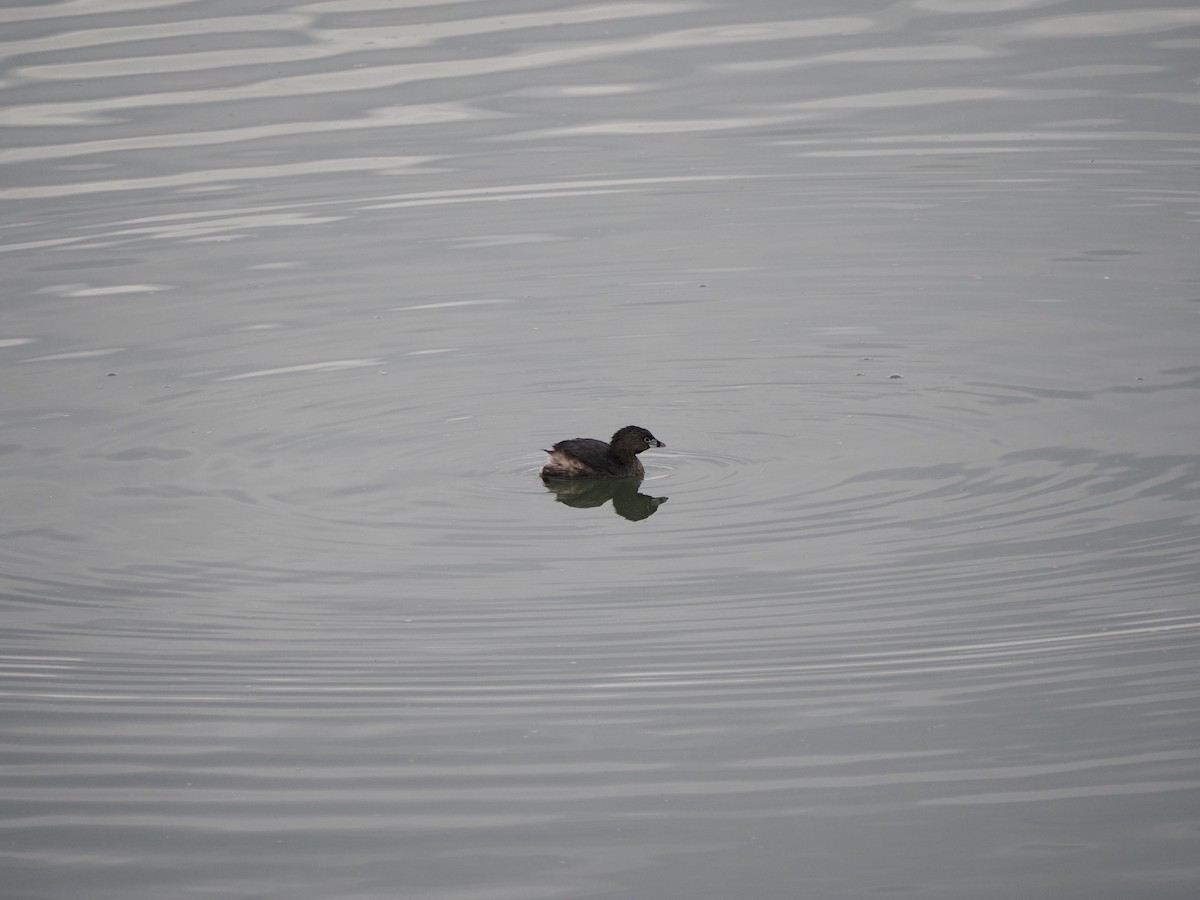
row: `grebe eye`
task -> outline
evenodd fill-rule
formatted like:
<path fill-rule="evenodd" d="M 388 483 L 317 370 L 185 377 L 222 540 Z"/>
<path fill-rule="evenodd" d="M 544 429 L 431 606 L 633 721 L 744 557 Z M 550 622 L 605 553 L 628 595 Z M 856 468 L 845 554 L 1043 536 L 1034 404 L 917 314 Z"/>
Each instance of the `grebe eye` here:
<path fill-rule="evenodd" d="M 644 439 L 645 443 L 650 444 L 652 440 L 652 438 L 648 437 Z"/>

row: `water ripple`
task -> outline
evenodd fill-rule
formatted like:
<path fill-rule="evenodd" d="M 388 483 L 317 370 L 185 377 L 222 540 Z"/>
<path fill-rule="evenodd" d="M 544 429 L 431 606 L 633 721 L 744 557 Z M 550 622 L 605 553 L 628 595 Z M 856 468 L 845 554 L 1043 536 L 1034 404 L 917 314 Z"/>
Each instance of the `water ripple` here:
<path fill-rule="evenodd" d="M 789 884 L 835 900 L 902 892 L 932 900 L 1007 897 L 1016 871 L 1027 896 L 1194 896 L 1200 636 L 1194 341 L 1194 127 L 1194 9 L 1090 9 L 1080 0 L 930 0 L 805 15 L 776 4 L 329 0 L 240 15 L 173 0 L 68 2 L 2 9 L 5 300 L 0 607 L 4 890 L 13 896 L 383 898 L 737 897 L 786 895 Z M 644 455 L 643 498 L 559 495 L 538 479 L 545 440 L 625 420 L 648 423 L 671 447 Z"/>

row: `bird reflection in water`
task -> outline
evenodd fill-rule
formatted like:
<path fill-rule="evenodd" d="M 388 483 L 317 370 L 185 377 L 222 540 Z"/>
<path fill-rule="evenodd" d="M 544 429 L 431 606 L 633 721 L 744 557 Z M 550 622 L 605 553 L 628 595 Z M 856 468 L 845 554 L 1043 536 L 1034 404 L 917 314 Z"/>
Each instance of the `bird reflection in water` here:
<path fill-rule="evenodd" d="M 631 521 L 641 521 L 654 514 L 662 503 L 667 501 L 668 497 L 653 497 L 638 491 L 642 481 L 641 477 L 602 479 L 565 479 L 543 478 L 543 482 L 548 489 L 555 494 L 557 501 L 572 507 L 581 508 L 598 507 L 611 500 L 616 513 Z"/>

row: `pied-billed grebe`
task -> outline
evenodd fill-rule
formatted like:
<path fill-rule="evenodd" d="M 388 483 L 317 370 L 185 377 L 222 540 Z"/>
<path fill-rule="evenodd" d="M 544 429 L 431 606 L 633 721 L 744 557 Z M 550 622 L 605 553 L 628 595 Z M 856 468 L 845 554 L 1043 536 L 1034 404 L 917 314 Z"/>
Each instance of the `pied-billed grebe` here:
<path fill-rule="evenodd" d="M 643 476 L 645 470 L 636 455 L 649 448 L 666 446 L 646 429 L 636 426 L 626 426 L 616 432 L 609 443 L 589 438 L 577 438 L 561 441 L 544 451 L 551 455 L 541 472 L 543 478 L 605 478 Z"/>

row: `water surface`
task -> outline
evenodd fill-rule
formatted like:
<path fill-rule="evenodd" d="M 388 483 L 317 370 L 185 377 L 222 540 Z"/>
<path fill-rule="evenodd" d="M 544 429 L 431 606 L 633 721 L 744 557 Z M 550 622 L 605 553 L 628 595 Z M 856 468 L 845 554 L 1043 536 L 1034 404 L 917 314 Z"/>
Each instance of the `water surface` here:
<path fill-rule="evenodd" d="M 0 336 L 3 807 L 0 878 L 6 898 L 521 898 L 1193 898 L 1200 889 L 1198 427 L 1196 54 L 1200 12 L 1185 4 L 1101 9 L 1084 2 L 727 3 L 318 2 L 223 5 L 109 0 L 3 9 L 3 103 L 0 113 L 0 251 L 6 278 Z M 541 446 L 644 424 L 669 445 L 645 455 L 649 515 L 564 503 L 537 478 Z"/>

